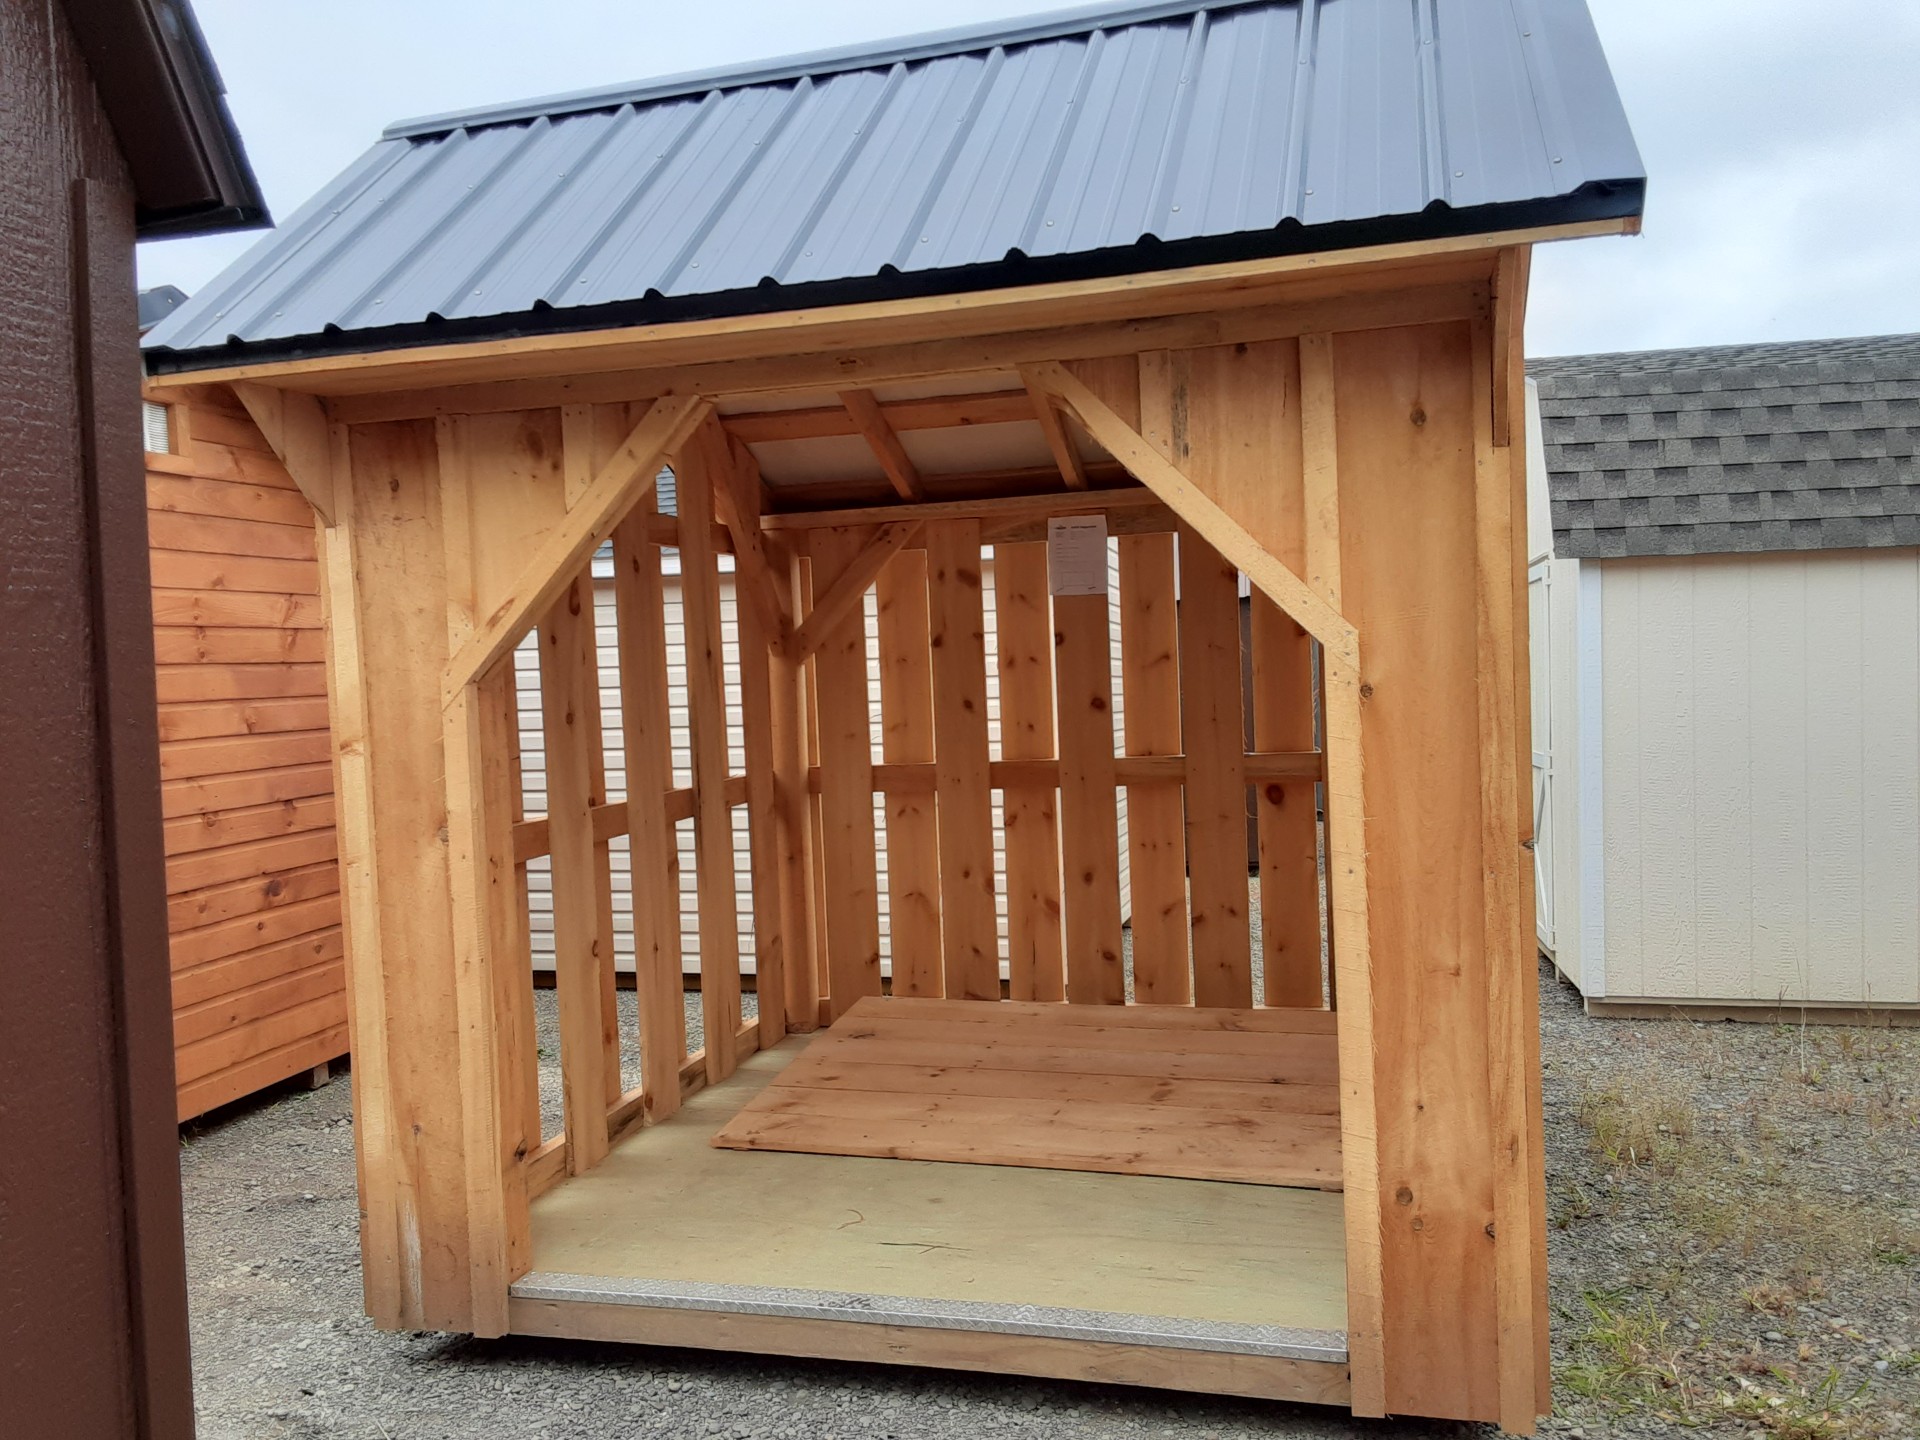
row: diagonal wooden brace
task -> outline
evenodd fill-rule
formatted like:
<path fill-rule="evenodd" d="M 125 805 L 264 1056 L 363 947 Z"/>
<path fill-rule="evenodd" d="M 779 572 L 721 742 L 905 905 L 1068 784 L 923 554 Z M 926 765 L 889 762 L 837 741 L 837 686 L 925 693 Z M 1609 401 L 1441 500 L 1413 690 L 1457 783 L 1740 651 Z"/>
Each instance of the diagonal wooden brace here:
<path fill-rule="evenodd" d="M 1256 538 L 1065 367 L 1054 361 L 1021 368 L 1022 379 L 1031 387 L 1055 396 L 1077 421 L 1131 473 L 1158 496 L 1299 625 L 1320 642 L 1329 655 L 1358 670 L 1358 644 L 1356 628 L 1294 572 L 1274 557 Z"/>
<path fill-rule="evenodd" d="M 445 675 L 446 704 L 513 650 L 520 638 L 556 600 L 618 523 L 652 488 L 660 467 L 712 412 L 712 402 L 701 396 L 667 397 L 657 400 L 551 533 L 547 536 L 494 611 L 450 660 Z"/>

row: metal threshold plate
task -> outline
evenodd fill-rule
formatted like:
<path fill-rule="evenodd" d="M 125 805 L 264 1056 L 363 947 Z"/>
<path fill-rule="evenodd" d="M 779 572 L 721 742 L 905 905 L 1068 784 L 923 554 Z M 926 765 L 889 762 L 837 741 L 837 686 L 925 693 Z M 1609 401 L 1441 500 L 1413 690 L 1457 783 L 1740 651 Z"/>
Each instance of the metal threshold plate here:
<path fill-rule="evenodd" d="M 527 1300 L 613 1304 L 1022 1335 L 1346 1364 L 1346 1332 L 1012 1304 L 922 1299 L 853 1293 L 596 1276 L 533 1271 L 511 1286 L 511 1296 Z"/>

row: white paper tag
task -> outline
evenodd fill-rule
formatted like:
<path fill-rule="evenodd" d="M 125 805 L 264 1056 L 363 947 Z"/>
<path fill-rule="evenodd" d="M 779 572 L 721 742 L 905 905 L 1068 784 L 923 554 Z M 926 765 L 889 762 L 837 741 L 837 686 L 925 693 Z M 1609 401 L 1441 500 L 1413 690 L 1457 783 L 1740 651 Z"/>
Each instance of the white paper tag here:
<path fill-rule="evenodd" d="M 1048 521 L 1048 552 L 1051 593 L 1056 596 L 1105 596 L 1108 592 L 1108 555 L 1106 518 L 1102 513 L 1090 516 L 1050 517 Z"/>

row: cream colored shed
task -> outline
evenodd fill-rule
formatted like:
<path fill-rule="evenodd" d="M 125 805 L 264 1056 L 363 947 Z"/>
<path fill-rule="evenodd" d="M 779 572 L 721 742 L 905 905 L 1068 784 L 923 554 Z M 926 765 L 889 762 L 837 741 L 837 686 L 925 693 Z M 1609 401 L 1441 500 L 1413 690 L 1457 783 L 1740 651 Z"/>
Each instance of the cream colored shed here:
<path fill-rule="evenodd" d="M 1530 364 L 1530 551 L 1539 943 L 1596 1012 L 1680 1005 L 1771 1017 L 1782 1007 L 1831 1019 L 1871 1014 L 1920 1021 L 1920 547 L 1920 336 L 1557 359 Z"/>

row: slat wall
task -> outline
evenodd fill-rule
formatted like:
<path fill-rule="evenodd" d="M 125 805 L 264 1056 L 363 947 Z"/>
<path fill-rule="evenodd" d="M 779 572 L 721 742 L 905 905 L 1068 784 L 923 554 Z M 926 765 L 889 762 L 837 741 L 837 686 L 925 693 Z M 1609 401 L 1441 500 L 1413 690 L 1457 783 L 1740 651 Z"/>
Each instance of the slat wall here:
<path fill-rule="evenodd" d="M 348 1048 L 333 786 L 314 518 L 309 506 L 238 403 L 200 394 L 167 406 L 169 452 L 148 454 L 147 474 L 179 1119 L 190 1118 L 345 1053 Z"/>
<path fill-rule="evenodd" d="M 615 802 L 627 796 L 612 565 L 604 558 L 595 565 L 595 609 L 608 795 Z M 692 784 L 679 555 L 667 548 L 663 554 L 663 592 L 674 786 Z M 543 720 L 540 707 L 538 647 L 530 635 L 515 654 L 525 814 L 537 816 L 547 811 Z M 729 774 L 741 774 L 745 765 L 738 645 L 738 614 L 731 557 L 721 557 L 720 594 L 729 730 Z M 993 759 L 1014 756 L 1004 748 L 995 562 L 989 549 L 982 574 L 988 736 Z M 893 976 L 896 935 L 915 935 L 914 924 L 896 921 L 887 806 L 875 796 L 882 973 Z M 633 974 L 636 932 L 630 859 L 624 836 L 610 844 L 616 967 L 621 974 Z M 736 899 L 743 973 L 755 974 L 756 925 L 746 810 L 732 811 Z M 690 826 L 678 826 L 675 877 L 685 974 L 698 973 L 697 892 Z M 991 799 L 995 918 L 1001 975 L 1013 974 L 1003 792 L 993 789 Z M 534 967 L 551 973 L 554 955 L 551 866 L 543 855 L 527 865 Z M 892 573 L 891 565 L 865 603 L 870 719 L 880 735 L 884 674 L 880 600 Z M 1121 793 L 1119 845 L 1122 903 L 1131 915 L 1127 793 Z M 1120 631 L 1120 540 L 1110 543 L 1110 628 Z M 1111 661 L 1115 727 L 1125 725 L 1124 675 L 1117 648 Z M 929 823 L 934 815 L 930 797 L 902 797 L 897 804 L 911 814 L 923 807 Z M 905 759 L 909 752 L 882 739 L 875 761 Z M 904 565 L 924 566 L 924 549 L 901 552 Z M 917 821 L 902 818 L 903 833 L 910 836 Z"/>

